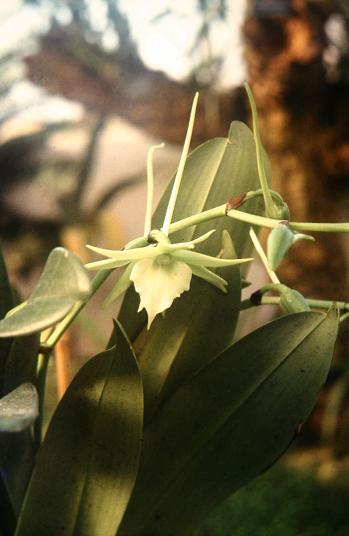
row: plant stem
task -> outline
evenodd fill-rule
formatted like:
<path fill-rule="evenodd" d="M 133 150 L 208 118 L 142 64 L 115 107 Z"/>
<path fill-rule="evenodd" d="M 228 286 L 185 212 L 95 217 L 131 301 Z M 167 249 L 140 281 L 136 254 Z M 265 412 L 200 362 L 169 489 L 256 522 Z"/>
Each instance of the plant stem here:
<path fill-rule="evenodd" d="M 309 231 L 322 232 L 333 232 L 344 233 L 349 232 L 349 222 L 335 223 L 329 223 L 307 222 L 290 222 L 289 227 L 293 230 Z"/>
<path fill-rule="evenodd" d="M 179 189 L 185 165 L 188 153 L 194 124 L 196 110 L 199 96 L 198 91 L 195 95 L 193 102 L 187 131 L 179 164 L 172 189 L 164 220 L 162 230 L 166 235 L 168 234 Z"/>
<path fill-rule="evenodd" d="M 205 211 L 178 221 L 170 225 L 169 234 L 182 230 L 194 225 L 220 217 L 227 216 L 243 222 L 268 228 L 275 228 L 285 221 L 283 220 L 265 217 L 251 214 L 243 212 L 237 209 L 232 209 L 226 212 L 226 205 L 221 205 L 219 206 Z M 349 232 L 349 222 L 334 223 L 302 222 L 294 222 L 290 221 L 287 225 L 293 230 L 320 232 L 335 232 L 344 233 Z"/>
<path fill-rule="evenodd" d="M 305 298 L 305 300 L 310 307 L 318 309 L 329 309 L 334 303 L 338 308 L 340 310 L 345 311 L 349 311 L 349 304 L 348 302 L 325 300 L 321 300 L 309 298 Z M 269 296 L 263 295 L 259 304 L 258 305 L 278 305 L 280 302 L 280 297 L 276 296 Z M 256 302 L 255 304 L 251 302 L 250 298 L 242 300 L 240 304 L 240 310 L 245 310 L 257 306 Z"/>
<path fill-rule="evenodd" d="M 226 212 L 226 205 L 220 205 L 220 206 L 210 209 L 199 214 L 193 215 L 178 221 L 170 225 L 169 232 L 171 234 L 191 226 L 220 217 L 227 216 L 240 221 L 253 225 L 257 225 L 272 228 L 279 226 L 283 220 L 275 219 L 246 213 L 236 209 L 232 209 Z"/>

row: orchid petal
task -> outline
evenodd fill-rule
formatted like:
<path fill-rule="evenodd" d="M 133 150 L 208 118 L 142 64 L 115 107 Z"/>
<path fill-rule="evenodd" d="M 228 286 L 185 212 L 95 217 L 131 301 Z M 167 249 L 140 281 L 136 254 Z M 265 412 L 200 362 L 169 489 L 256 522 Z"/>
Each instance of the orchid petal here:
<path fill-rule="evenodd" d="M 295 233 L 294 236 L 294 242 L 304 239 L 303 240 L 315 241 L 315 238 L 313 236 L 305 234 L 299 233 Z"/>
<path fill-rule="evenodd" d="M 195 246 L 190 242 L 182 242 L 184 243 L 166 244 L 161 245 L 162 248 L 164 248 L 163 251 L 165 253 L 172 254 L 172 252 L 180 250 L 184 250 L 193 249 Z"/>
<path fill-rule="evenodd" d="M 195 245 L 204 241 L 208 239 L 215 231 L 215 229 L 213 229 L 204 234 L 189 242 L 184 242 L 183 241 L 182 246 L 185 250 L 187 248 L 191 249 L 194 248 Z"/>
<path fill-rule="evenodd" d="M 140 305 L 139 310 L 145 308 L 148 316 L 148 329 L 157 314 L 169 308 L 176 297 L 178 297 L 185 291 L 189 290 L 192 273 L 191 268 L 183 262 L 175 260 L 170 258 L 169 263 L 165 265 L 159 263 L 157 259 L 146 258 L 139 261 L 134 264 L 130 277 L 134 284 L 136 290 L 140 296 Z"/>
<path fill-rule="evenodd" d="M 112 269 L 123 266 L 129 263 L 131 261 L 125 260 L 127 261 L 119 261 L 112 259 L 102 259 L 104 260 L 96 261 L 85 264 L 85 268 L 89 270 L 101 270 Z"/>
<path fill-rule="evenodd" d="M 223 292 L 227 294 L 227 283 L 224 279 L 213 272 L 202 266 L 193 266 L 192 264 L 191 268 L 194 275 L 199 277 L 203 279 L 209 283 L 215 286 Z"/>
<path fill-rule="evenodd" d="M 86 247 L 91 250 L 112 259 L 120 261 L 129 261 L 138 260 L 144 258 L 155 257 L 163 252 L 158 249 L 158 246 L 148 246 L 141 248 L 137 248 L 125 250 L 113 250 L 95 247 L 96 246 L 87 245 Z"/>
<path fill-rule="evenodd" d="M 208 239 L 211 235 L 215 233 L 216 231 L 217 230 L 213 229 L 209 231 L 191 241 L 190 243 L 195 244 L 201 243 L 202 242 Z"/>
<path fill-rule="evenodd" d="M 103 305 L 107 306 L 117 299 L 120 295 L 124 293 L 132 283 L 130 279 L 130 275 L 133 269 L 134 263 L 130 263 L 126 268 L 118 280 L 110 293 L 106 299 Z"/>
<path fill-rule="evenodd" d="M 174 251 L 172 254 L 173 257 L 186 263 L 190 265 L 214 267 L 218 267 L 235 265 L 244 263 L 249 262 L 253 260 L 252 258 L 234 259 L 224 259 L 213 257 L 203 254 L 195 252 L 182 250 L 184 251 Z"/>

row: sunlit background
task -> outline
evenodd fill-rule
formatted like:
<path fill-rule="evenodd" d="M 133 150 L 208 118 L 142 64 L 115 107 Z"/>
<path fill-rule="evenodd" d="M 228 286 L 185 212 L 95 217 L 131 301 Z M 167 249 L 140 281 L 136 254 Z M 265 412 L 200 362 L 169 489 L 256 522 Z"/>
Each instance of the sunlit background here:
<path fill-rule="evenodd" d="M 213 83 L 219 87 L 229 87 L 240 84 L 246 77 L 242 52 L 240 29 L 246 8 L 246 0 L 237 0 L 228 2 L 227 14 L 224 20 L 217 20 L 210 30 L 210 45 L 205 44 L 195 47 L 195 35 L 200 31 L 201 17 L 198 12 L 196 0 L 187 1 L 165 2 L 159 0 L 147 2 L 141 0 L 119 1 L 120 8 L 126 15 L 141 58 L 149 68 L 164 71 L 169 77 L 179 80 L 189 77 L 194 68 L 201 63 L 206 51 L 201 48 L 211 47 L 209 54 L 224 57 L 224 63 L 218 78 Z M 36 49 L 35 37 L 48 31 L 53 9 L 56 19 L 63 25 L 69 25 L 72 21 L 72 13 L 66 2 L 57 2 L 54 8 L 52 2 L 28 3 L 24 6 L 22 0 L 14 0 L 10 3 L 0 6 L 1 33 L 0 40 L 0 51 L 3 56 L 23 47 L 26 53 Z M 1 103 L 1 113 L 5 114 L 9 106 L 20 106 L 26 103 L 26 117 L 39 113 L 46 121 L 71 117 L 77 117 L 81 110 L 64 101 L 44 99 L 44 92 L 26 80 L 22 65 L 13 63 L 6 75 L 17 79 L 6 100 Z M 108 19 L 106 3 L 102 0 L 90 0 L 85 3 L 92 30 L 102 34 L 101 43 L 104 49 L 111 52 L 118 47 L 118 35 Z M 211 74 L 203 71 L 200 76 L 204 79 Z"/>

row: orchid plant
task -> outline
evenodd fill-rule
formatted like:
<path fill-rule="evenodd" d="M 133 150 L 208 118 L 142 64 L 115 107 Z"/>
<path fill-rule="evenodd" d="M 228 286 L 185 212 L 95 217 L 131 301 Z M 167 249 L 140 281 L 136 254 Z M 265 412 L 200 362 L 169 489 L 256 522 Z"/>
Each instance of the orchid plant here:
<path fill-rule="evenodd" d="M 88 245 L 89 250 L 106 257 L 84 265 L 74 254 L 60 247 L 51 252 L 37 286 L 27 300 L 19 305 L 15 303 L 3 260 L 0 265 L 1 294 L 0 349 L 0 498 L 4 511 L 4 534 L 22 536 L 36 534 L 110 536 L 183 535 L 194 534 L 211 509 L 274 463 L 285 451 L 313 407 L 328 373 L 339 324 L 348 316 L 349 304 L 338 301 L 313 300 L 282 284 L 276 271 L 289 249 L 298 239 L 313 240 L 306 232 L 349 232 L 349 223 L 292 222 L 286 202 L 270 187 L 270 166 L 260 139 L 257 113 L 251 90 L 246 86 L 252 109 L 253 131 L 238 121 L 232 123 L 228 137 L 210 140 L 188 154 L 199 95 L 195 96 L 178 169 L 153 215 L 153 155 L 162 145 L 150 147 L 147 163 L 147 199 L 143 235 L 126 244 L 121 251 Z M 56 343 L 114 268 L 125 268 L 107 299 L 107 304 L 126 293 L 106 349 L 88 361 L 77 374 L 56 409 L 44 438 L 42 431 L 46 370 Z M 236 329 L 240 311 L 269 303 L 277 303 L 285 314 L 239 339 Z M 254 250 L 261 259 L 271 282 L 242 300 L 241 288 L 249 285 L 244 276 Z M 269 229 L 266 252 L 257 235 L 261 226 Z M 89 271 L 98 270 L 91 281 Z"/>
<path fill-rule="evenodd" d="M 145 218 L 144 235 L 151 244 L 141 248 L 119 251 L 104 249 L 88 245 L 88 248 L 111 259 L 88 263 L 85 268 L 104 270 L 129 265 L 115 286 L 106 303 L 111 303 L 125 291 L 132 282 L 140 297 L 139 311 L 144 308 L 148 315 L 148 329 L 157 314 L 163 312 L 172 305 L 173 300 L 189 289 L 192 275 L 198 276 L 226 293 L 227 281 L 207 268 L 235 265 L 251 261 L 253 258 L 239 259 L 223 259 L 192 251 L 196 245 L 208 239 L 216 230 L 211 230 L 191 241 L 171 244 L 168 236 L 169 228 L 184 169 L 185 162 L 187 158 L 193 127 L 198 98 L 196 93 L 193 104 L 187 133 L 178 169 L 173 186 L 169 202 L 161 230 L 151 230 L 151 219 L 153 184 L 153 167 L 152 158 L 154 149 L 162 146 L 155 146 L 150 148 L 148 156 L 147 176 L 148 192 L 147 209 Z"/>

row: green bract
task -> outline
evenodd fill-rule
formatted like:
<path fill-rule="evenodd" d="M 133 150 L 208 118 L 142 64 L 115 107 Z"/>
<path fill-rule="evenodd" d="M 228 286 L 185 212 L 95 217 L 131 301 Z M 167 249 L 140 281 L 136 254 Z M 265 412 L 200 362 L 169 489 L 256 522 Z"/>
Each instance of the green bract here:
<path fill-rule="evenodd" d="M 276 270 L 286 254 L 288 250 L 293 244 L 299 240 L 307 240 L 314 241 L 313 237 L 305 234 L 292 232 L 287 224 L 282 223 L 277 227 L 276 227 L 269 233 L 267 244 L 267 252 L 269 264 L 272 270 Z"/>

